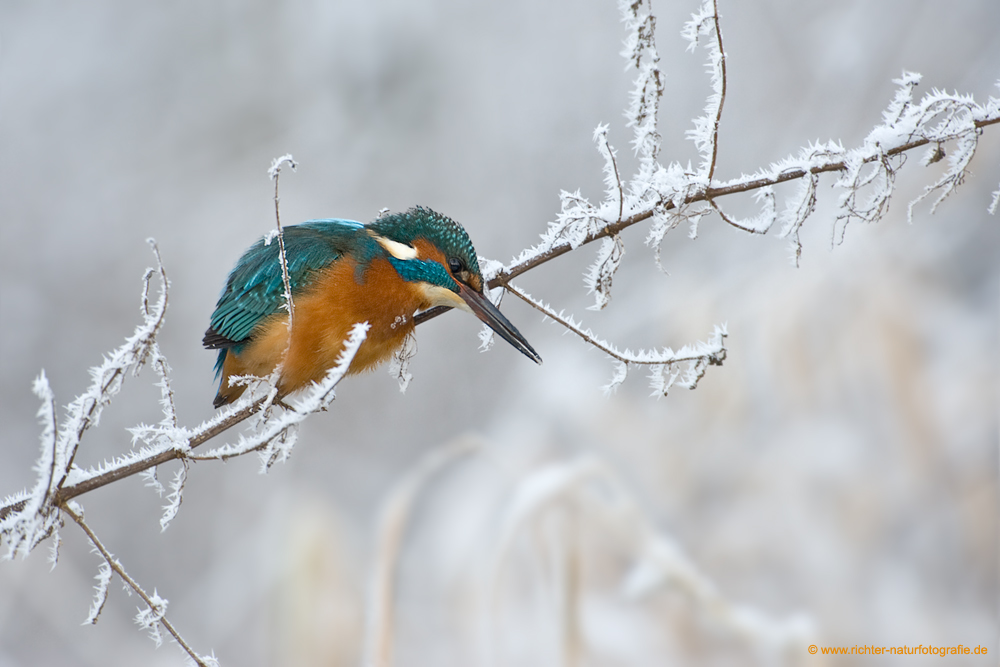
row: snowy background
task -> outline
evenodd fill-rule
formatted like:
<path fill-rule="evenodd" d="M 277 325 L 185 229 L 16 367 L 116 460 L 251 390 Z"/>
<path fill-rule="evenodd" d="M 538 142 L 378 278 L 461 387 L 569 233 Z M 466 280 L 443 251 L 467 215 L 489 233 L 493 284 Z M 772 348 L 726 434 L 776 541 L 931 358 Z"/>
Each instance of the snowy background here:
<path fill-rule="evenodd" d="M 786 241 L 748 236 L 707 217 L 695 242 L 678 229 L 662 245 L 667 276 L 657 270 L 641 224 L 623 234 L 628 254 L 606 311 L 591 313 L 580 277 L 596 249 L 584 248 L 519 279 L 528 291 L 572 312 L 621 347 L 681 346 L 728 322 L 730 357 L 694 390 L 652 400 L 638 371 L 609 399 L 600 392 L 614 368 L 600 355 L 509 296 L 503 309 L 546 361 L 538 368 L 503 343 L 481 355 L 473 318 L 454 312 L 419 327 L 413 382 L 405 395 L 383 370 L 343 383 L 331 411 L 307 422 L 291 460 L 261 477 L 253 459 L 194 467 L 179 516 L 160 534 L 160 500 L 135 478 L 81 497 L 91 525 L 140 583 L 171 601 L 168 615 L 189 643 L 231 665 L 351 665 L 359 662 L 380 505 L 428 451 L 461 441 L 477 447 L 436 474 L 417 503 L 404 543 L 396 611 L 396 665 L 486 664 L 557 664 L 564 659 L 546 521 L 514 537 L 488 605 L 503 529 L 518 490 L 535 472 L 593 456 L 612 471 L 650 522 L 677 544 L 727 598 L 778 621 L 805 615 L 815 629 L 787 657 L 808 664 L 807 644 L 982 644 L 997 652 L 998 346 L 1000 335 L 1000 221 L 985 212 L 1000 177 L 1000 129 L 988 128 L 966 184 L 931 217 L 923 205 L 907 226 L 904 205 L 933 177 L 911 155 L 889 217 L 877 226 L 849 226 L 844 244 L 830 247 L 835 192 L 821 180 L 819 209 L 805 226 L 802 268 L 792 268 Z M 85 387 L 88 369 L 130 332 L 139 319 L 140 276 L 153 259 L 143 239 L 156 237 L 173 287 L 160 345 L 171 363 L 180 419 L 193 425 L 211 414 L 213 356 L 199 342 L 226 273 L 245 248 L 274 225 L 270 160 L 290 151 L 301 169 L 282 176 L 282 221 L 338 216 L 368 221 L 381 209 L 428 205 L 464 223 L 482 256 L 504 260 L 533 242 L 557 212 L 560 188 L 601 199 L 601 161 L 590 136 L 603 122 L 628 172 L 631 132 L 621 119 L 633 73 L 623 72 L 621 19 L 613 2 L 396 2 L 363 3 L 5 3 L 0 9 L 0 313 L 0 496 L 31 485 L 39 432 L 30 382 L 44 368 L 62 404 Z M 856 146 L 879 119 L 903 68 L 925 75 L 917 94 L 938 87 L 987 98 L 1000 74 L 1000 7 L 997 3 L 721 1 L 729 84 L 721 132 L 718 179 L 753 171 L 819 138 Z M 579 570 L 579 645 L 584 665 L 728 664 L 776 658 L 759 640 L 727 632 L 705 609 L 667 584 L 633 600 L 621 588 L 638 554 L 582 516 L 570 547 Z M 78 530 L 66 527 L 60 563 L 51 573 L 42 548 L 25 561 L 0 563 L 0 665 L 183 665 L 176 647 L 154 647 L 131 623 L 137 602 L 116 585 L 97 627 L 83 627 L 99 562 Z M 698 161 L 685 135 L 709 91 L 702 51 L 688 55 L 678 33 L 695 4 L 659 2 L 657 43 L 667 77 L 660 117 L 663 161 Z M 149 371 L 134 380 L 85 440 L 82 463 L 95 463 L 128 447 L 127 426 L 159 419 Z M 740 214 L 753 211 L 749 198 L 723 204 Z"/>

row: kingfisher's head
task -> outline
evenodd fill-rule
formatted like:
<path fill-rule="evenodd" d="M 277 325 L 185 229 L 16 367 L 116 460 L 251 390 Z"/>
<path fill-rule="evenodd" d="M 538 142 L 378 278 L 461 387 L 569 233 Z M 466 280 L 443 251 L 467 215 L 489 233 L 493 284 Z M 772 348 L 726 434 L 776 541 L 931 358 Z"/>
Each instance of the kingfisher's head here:
<path fill-rule="evenodd" d="M 388 254 L 388 259 L 403 279 L 418 286 L 431 306 L 443 306 L 454 307 L 472 313 L 517 349 L 537 363 L 541 363 L 541 358 L 513 325 L 485 296 L 483 279 L 474 247 L 463 226 L 448 217 L 423 207 L 415 207 L 403 213 L 387 215 L 367 225 L 370 234 Z"/>

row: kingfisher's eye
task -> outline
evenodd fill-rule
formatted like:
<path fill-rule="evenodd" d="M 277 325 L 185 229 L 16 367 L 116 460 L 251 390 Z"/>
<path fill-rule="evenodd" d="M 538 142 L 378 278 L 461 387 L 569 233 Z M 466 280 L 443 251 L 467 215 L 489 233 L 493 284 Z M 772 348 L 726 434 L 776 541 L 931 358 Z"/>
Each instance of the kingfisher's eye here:
<path fill-rule="evenodd" d="M 464 264 L 458 257 L 449 258 L 448 263 L 449 268 L 452 274 L 458 274 L 464 270 Z"/>

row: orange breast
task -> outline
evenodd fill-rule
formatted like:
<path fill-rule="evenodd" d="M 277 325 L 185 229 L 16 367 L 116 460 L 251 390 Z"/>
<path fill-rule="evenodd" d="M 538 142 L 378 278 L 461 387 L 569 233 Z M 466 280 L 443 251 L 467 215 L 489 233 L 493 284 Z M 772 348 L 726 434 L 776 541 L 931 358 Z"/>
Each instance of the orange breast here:
<path fill-rule="evenodd" d="M 347 259 L 336 262 L 323 272 L 312 286 L 294 299 L 295 311 L 291 341 L 288 340 L 287 314 L 273 316 L 259 326 L 252 340 L 239 355 L 229 353 L 223 368 L 222 394 L 232 401 L 242 393 L 242 388 L 228 389 L 228 375 L 251 374 L 266 377 L 279 362 L 287 346 L 288 352 L 278 384 L 281 395 L 288 394 L 324 377 L 328 369 L 335 365 L 350 330 L 356 323 L 368 321 L 370 329 L 349 370 L 350 374 L 370 370 L 390 357 L 402 344 L 406 335 L 413 330 L 413 312 L 428 307 L 420 290 L 414 285 L 403 281 L 387 259 L 378 258 L 364 271 L 361 284 L 356 281 L 356 262 Z"/>

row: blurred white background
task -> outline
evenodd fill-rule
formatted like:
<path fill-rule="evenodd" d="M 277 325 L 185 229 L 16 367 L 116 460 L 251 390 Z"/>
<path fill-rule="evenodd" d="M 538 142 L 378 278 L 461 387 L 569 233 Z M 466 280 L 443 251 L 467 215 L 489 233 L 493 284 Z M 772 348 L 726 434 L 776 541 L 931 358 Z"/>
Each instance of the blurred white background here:
<path fill-rule="evenodd" d="M 542 465 L 594 454 L 615 472 L 658 528 L 672 537 L 727 598 L 778 620 L 805 613 L 816 632 L 786 657 L 807 663 L 806 644 L 987 645 L 992 656 L 997 646 L 998 344 L 1000 336 L 1000 221 L 985 212 L 1000 177 L 1000 130 L 988 127 L 966 184 L 932 216 L 923 205 L 908 226 L 905 205 L 935 174 L 910 157 L 888 218 L 875 227 L 849 226 L 843 245 L 830 245 L 837 192 L 823 179 L 817 213 L 806 223 L 802 268 L 792 268 L 785 241 L 747 236 L 708 218 L 694 242 L 679 228 L 663 244 L 664 275 L 656 269 L 641 225 L 624 234 L 628 254 L 608 310 L 591 314 L 580 276 L 595 251 L 586 247 L 517 281 L 623 347 L 681 346 L 728 322 L 730 357 L 695 390 L 655 400 L 638 372 L 611 398 L 600 392 L 614 370 L 605 358 L 509 297 L 503 308 L 546 361 L 537 368 L 504 343 L 481 355 L 473 318 L 453 312 L 419 328 L 413 381 L 405 395 L 383 370 L 345 382 L 331 411 L 308 421 L 291 460 L 261 477 L 255 459 L 194 466 L 180 514 L 164 534 L 158 530 L 160 500 L 135 478 L 81 497 L 92 526 L 138 581 L 171 601 L 168 615 L 189 642 L 228 665 L 358 665 L 379 507 L 392 488 L 427 452 L 459 439 L 480 447 L 436 475 L 419 500 L 403 546 L 397 603 L 396 665 L 504 664 L 560 664 L 560 644 L 543 541 L 519 535 L 500 579 L 496 623 L 487 622 L 486 590 L 514 487 Z M 39 435 L 31 380 L 44 368 L 62 404 L 86 387 L 88 371 L 138 323 L 140 276 L 153 259 L 143 239 L 156 237 L 173 287 L 161 346 L 171 364 L 180 420 L 192 426 L 211 414 L 213 354 L 199 344 L 226 273 L 246 247 L 274 225 L 270 160 L 289 151 L 301 165 L 297 174 L 282 174 L 282 221 L 338 216 L 368 221 L 381 209 L 428 205 L 464 223 L 482 256 L 504 260 L 533 242 L 556 213 L 560 188 L 601 199 L 601 162 L 590 135 L 604 121 L 626 172 L 633 163 L 622 115 L 633 74 L 620 56 L 623 29 L 613 1 L 475 3 L 443 1 L 146 3 L 10 0 L 0 7 L 0 495 L 31 485 Z M 1000 75 L 1000 5 L 995 2 L 720 0 L 729 76 L 717 178 L 736 178 L 821 138 L 856 146 L 880 117 L 904 68 L 925 75 L 917 95 L 937 86 L 987 99 Z M 51 573 L 42 548 L 25 561 L 0 563 L 0 665 L 183 665 L 176 647 L 156 648 L 131 622 L 138 602 L 115 585 L 98 625 L 83 627 L 99 562 L 76 527 L 66 527 L 59 565 Z M 583 519 L 580 526 L 580 645 L 582 665 L 743 664 L 776 659 L 753 640 L 729 634 L 694 602 L 667 586 L 636 601 L 621 594 L 621 583 L 637 555 Z M 656 2 L 658 46 L 667 78 L 661 107 L 662 161 L 698 161 L 685 134 L 709 92 L 702 50 L 687 55 L 678 33 L 696 3 Z M 93 464 L 129 447 L 128 425 L 159 420 L 151 372 L 128 386 L 86 439 L 80 463 Z M 889 664 L 878 657 L 817 664 Z M 736 212 L 749 211 L 750 199 L 727 203 Z"/>

